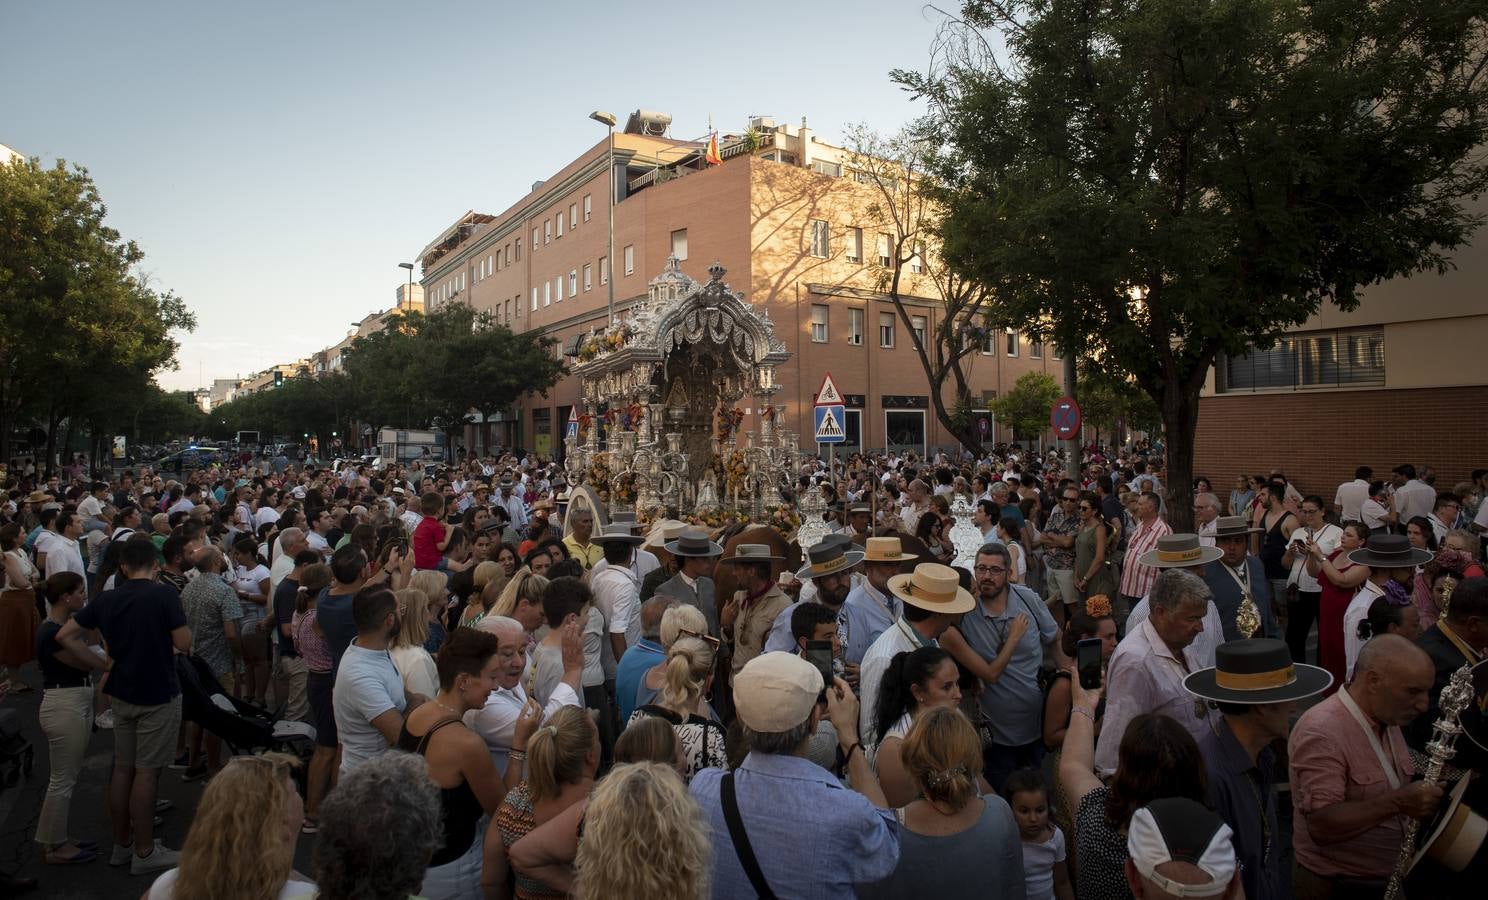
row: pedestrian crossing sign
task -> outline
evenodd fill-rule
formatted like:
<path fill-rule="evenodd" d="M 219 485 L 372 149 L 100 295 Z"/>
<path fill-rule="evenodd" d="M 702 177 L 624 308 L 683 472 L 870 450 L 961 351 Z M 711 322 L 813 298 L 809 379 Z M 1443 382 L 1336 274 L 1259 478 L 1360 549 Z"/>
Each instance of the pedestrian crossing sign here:
<path fill-rule="evenodd" d="M 839 403 L 835 405 L 816 406 L 814 410 L 815 430 L 815 442 L 819 444 L 844 443 L 846 439 L 846 434 L 843 425 L 845 418 L 845 407 Z"/>

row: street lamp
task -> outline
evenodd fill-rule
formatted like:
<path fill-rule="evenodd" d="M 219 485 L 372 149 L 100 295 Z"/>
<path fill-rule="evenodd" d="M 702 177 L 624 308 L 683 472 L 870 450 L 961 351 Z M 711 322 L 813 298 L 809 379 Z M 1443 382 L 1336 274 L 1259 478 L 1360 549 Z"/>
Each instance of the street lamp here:
<path fill-rule="evenodd" d="M 408 286 L 401 305 L 406 311 L 411 302 L 411 290 L 414 268 L 414 264 L 408 262 L 398 263 L 398 267 L 408 270 Z"/>
<path fill-rule="evenodd" d="M 613 130 L 618 121 L 612 113 L 596 110 L 590 114 L 589 118 L 607 127 L 607 157 L 609 176 L 607 262 L 608 270 L 607 286 L 608 290 L 607 317 L 607 326 L 613 323 L 615 318 L 614 301 L 614 289 L 616 265 L 614 254 L 614 211 L 616 200 L 616 189 L 614 167 L 614 151 Z"/>

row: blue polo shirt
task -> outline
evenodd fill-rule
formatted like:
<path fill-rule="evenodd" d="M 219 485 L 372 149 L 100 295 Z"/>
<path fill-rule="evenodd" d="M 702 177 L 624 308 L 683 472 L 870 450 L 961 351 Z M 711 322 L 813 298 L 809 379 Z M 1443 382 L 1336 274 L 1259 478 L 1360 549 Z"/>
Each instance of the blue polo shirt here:
<path fill-rule="evenodd" d="M 643 637 L 639 642 L 626 651 L 617 665 L 615 679 L 615 688 L 621 723 L 627 723 L 636 706 L 637 692 L 646 672 L 666 658 L 666 651 L 657 641 Z"/>
<path fill-rule="evenodd" d="M 988 661 L 997 657 L 1014 618 L 1020 614 L 1028 615 L 1031 621 L 1000 678 L 986 686 L 981 696 L 982 709 L 992 722 L 995 743 L 1016 748 L 1042 738 L 1043 695 L 1038 683 L 1038 672 L 1043 660 L 1043 648 L 1057 636 L 1057 627 L 1046 605 L 1034 591 L 1020 585 L 1009 584 L 1006 608 L 1000 615 L 991 615 L 981 602 L 963 616 L 957 626 L 970 647 Z"/>

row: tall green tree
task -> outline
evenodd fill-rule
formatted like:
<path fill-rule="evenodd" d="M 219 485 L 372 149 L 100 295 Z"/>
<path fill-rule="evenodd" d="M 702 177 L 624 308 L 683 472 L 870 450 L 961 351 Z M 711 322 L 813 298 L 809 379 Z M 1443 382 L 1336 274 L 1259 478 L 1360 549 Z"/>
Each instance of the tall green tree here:
<path fill-rule="evenodd" d="M 1059 383 L 1050 375 L 1040 372 L 1027 372 L 1018 378 L 1013 387 L 1002 394 L 991 402 L 991 409 L 999 422 L 1010 427 L 1016 440 L 1033 440 L 1048 426 L 1051 408 L 1062 392 Z"/>
<path fill-rule="evenodd" d="M 46 169 L 34 158 L 0 165 L 0 458 L 8 458 L 10 430 L 21 420 L 40 421 L 47 434 L 46 467 L 54 465 L 59 425 L 70 416 L 82 415 L 122 391 L 143 389 L 157 373 L 174 367 L 177 344 L 171 331 L 192 329 L 196 321 L 178 296 L 157 290 L 135 271 L 144 253 L 104 222 L 107 210 L 87 170 L 61 161 Z"/>
<path fill-rule="evenodd" d="M 1284 329 L 1302 325 L 1325 303 L 1352 310 L 1361 284 L 1443 269 L 1478 224 L 1462 202 L 1488 187 L 1483 153 L 1488 119 L 1484 89 L 1487 0 L 1403 0 L 1294 2 L 1287 0 L 966 0 L 959 18 L 946 21 L 928 72 L 895 72 L 896 80 L 932 102 L 937 137 L 945 143 L 940 234 L 951 266 L 991 285 L 1002 308 L 1033 336 L 1076 349 L 1142 389 L 1160 407 L 1168 453 L 1169 506 L 1179 527 L 1190 525 L 1193 444 L 1201 389 L 1218 356 L 1269 346 Z"/>

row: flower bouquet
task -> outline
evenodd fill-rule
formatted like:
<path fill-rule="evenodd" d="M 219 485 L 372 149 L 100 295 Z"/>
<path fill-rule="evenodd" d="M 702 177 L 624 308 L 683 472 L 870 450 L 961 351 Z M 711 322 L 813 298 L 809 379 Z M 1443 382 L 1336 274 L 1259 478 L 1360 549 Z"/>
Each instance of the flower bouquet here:
<path fill-rule="evenodd" d="M 799 513 L 789 504 L 780 504 L 771 511 L 767 524 L 779 531 L 788 541 L 800 526 L 801 520 Z"/>
<path fill-rule="evenodd" d="M 743 411 L 737 407 L 721 408 L 717 415 L 718 440 L 721 444 L 728 443 L 734 433 L 742 422 L 744 417 Z"/>

